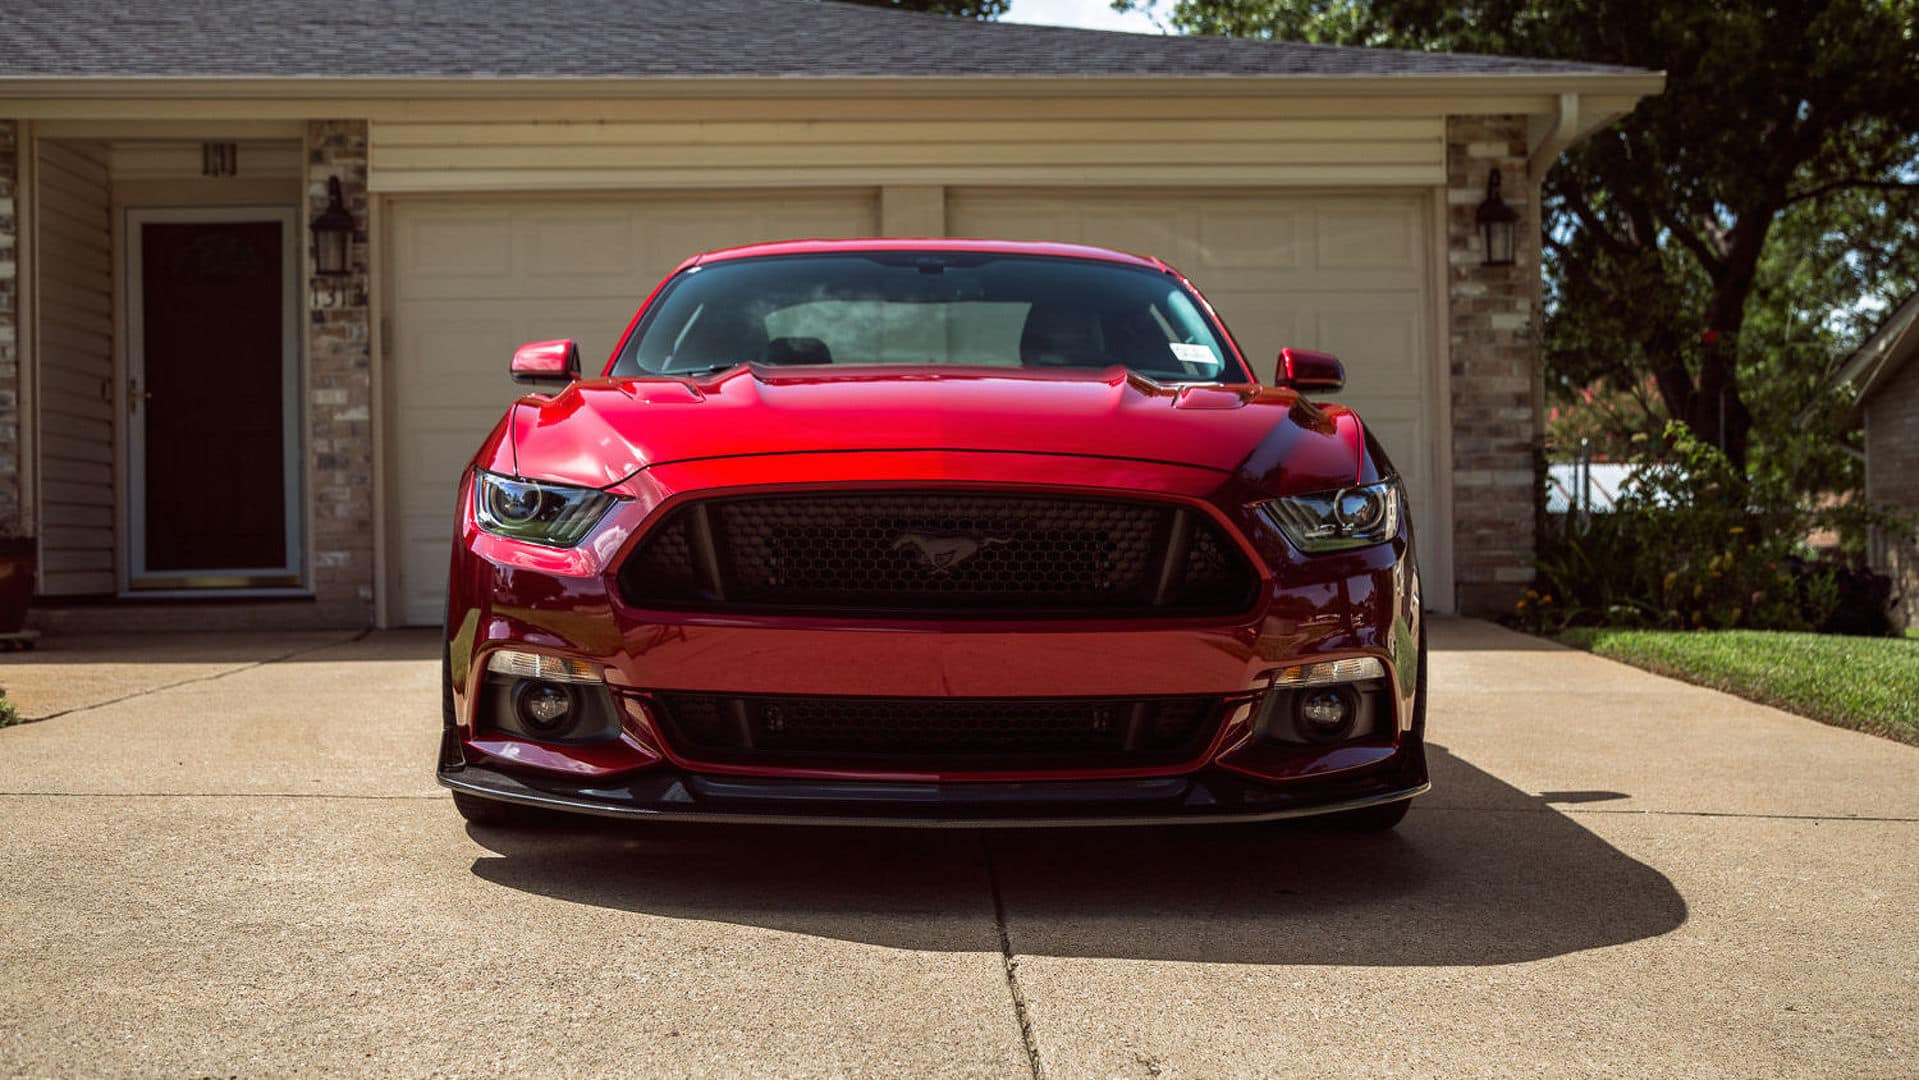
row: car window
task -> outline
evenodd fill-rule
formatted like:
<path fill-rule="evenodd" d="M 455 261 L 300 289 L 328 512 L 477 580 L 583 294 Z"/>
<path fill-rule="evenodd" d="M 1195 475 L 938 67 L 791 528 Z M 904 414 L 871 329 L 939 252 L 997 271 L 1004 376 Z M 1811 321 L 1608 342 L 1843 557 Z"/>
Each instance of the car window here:
<path fill-rule="evenodd" d="M 1175 278 L 1152 269 L 1089 260 L 949 252 L 886 252 L 727 260 L 688 269 L 668 284 L 623 349 L 614 374 L 672 373 L 710 370 L 746 363 L 791 366 L 884 365 L 1102 369 L 1116 364 L 1163 381 L 1206 382 L 1243 378 L 1210 320 Z"/>

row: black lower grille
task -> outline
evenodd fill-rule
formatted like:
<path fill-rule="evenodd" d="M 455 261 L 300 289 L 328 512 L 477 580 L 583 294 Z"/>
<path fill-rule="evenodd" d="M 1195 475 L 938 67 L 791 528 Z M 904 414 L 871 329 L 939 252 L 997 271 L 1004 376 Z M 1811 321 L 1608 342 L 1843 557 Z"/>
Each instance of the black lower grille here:
<path fill-rule="evenodd" d="M 665 737 L 675 748 L 700 760 L 722 763 L 861 768 L 1028 770 L 1038 768 L 1148 767 L 1181 763 L 1197 756 L 1215 732 L 1224 703 L 1213 697 L 984 699 L 786 696 L 661 693 L 654 698 Z"/>
<path fill-rule="evenodd" d="M 680 508 L 654 529 L 621 570 L 622 589 L 630 603 L 650 607 L 927 616 L 1101 617 L 1238 611 L 1249 605 L 1258 579 L 1248 560 L 1209 515 L 1170 503 L 1071 496 L 946 491 L 924 492 L 806 493 L 707 500 Z"/>

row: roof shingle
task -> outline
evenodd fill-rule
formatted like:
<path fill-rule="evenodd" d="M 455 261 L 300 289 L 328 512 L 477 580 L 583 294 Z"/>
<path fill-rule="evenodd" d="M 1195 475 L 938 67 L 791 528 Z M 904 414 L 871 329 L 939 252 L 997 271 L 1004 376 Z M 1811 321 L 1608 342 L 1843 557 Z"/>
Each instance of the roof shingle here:
<path fill-rule="evenodd" d="M 1636 69 L 1505 57 L 1349 48 L 1210 37 L 1172 37 L 965 20 L 817 0 L 322 0 L 3 0 L 0 17 L 0 77 L 399 77 L 454 78 L 654 77 L 1363 76 L 1627 73 Z"/>

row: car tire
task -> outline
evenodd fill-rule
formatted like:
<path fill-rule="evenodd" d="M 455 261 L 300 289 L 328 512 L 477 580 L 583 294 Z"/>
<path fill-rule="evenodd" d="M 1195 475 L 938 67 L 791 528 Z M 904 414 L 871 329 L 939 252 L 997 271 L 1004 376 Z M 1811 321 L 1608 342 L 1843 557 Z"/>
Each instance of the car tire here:
<path fill-rule="evenodd" d="M 513 804 L 470 794 L 465 792 L 455 791 L 452 796 L 455 807 L 463 818 L 472 825 L 488 828 L 507 828 L 524 826 L 534 823 L 535 811 Z"/>

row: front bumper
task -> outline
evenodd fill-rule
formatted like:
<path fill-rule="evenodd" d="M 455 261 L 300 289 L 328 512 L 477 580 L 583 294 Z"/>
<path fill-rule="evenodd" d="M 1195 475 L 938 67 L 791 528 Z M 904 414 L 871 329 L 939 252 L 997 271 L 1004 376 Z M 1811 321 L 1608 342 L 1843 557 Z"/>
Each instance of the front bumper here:
<path fill-rule="evenodd" d="M 929 828 L 1018 828 L 1251 823 L 1351 811 L 1416 797 L 1430 789 L 1421 767 L 1414 782 L 1405 771 L 1359 780 L 1275 788 L 1216 770 L 1185 776 L 1121 781 L 927 783 L 759 780 L 654 770 L 596 784 L 571 783 L 477 766 L 440 772 L 440 783 L 454 791 L 527 807 L 616 818 L 826 826 L 899 826 Z"/>
<path fill-rule="evenodd" d="M 746 487 L 752 470 L 736 461 L 658 468 L 636 479 L 628 499 L 578 548 L 555 554 L 475 531 L 462 495 L 462 537 L 455 543 L 448 611 L 449 707 L 440 781 L 470 795 L 567 811 L 627 817 L 949 826 L 1258 821 L 1346 810 L 1413 797 L 1426 789 L 1414 663 L 1422 630 L 1410 533 L 1374 548 L 1305 560 L 1234 514 L 1243 503 L 1218 492 L 1219 479 L 1171 467 L 1035 459 L 1024 471 L 1065 491 L 1149 492 L 1214 511 L 1245 537 L 1261 571 L 1261 594 L 1252 609 L 1226 617 L 996 623 L 707 614 L 636 609 L 624 601 L 616 571 L 670 498 Z M 1229 717 L 1203 752 L 1188 760 L 1142 768 L 877 772 L 860 767 L 741 765 L 662 737 L 654 696 L 666 693 L 986 699 L 1207 695 L 1224 703 Z M 499 648 L 555 654 L 599 665 L 625 725 L 617 742 L 564 745 L 509 738 L 475 720 L 488 657 Z M 1310 746 L 1262 742 L 1256 718 L 1277 674 L 1289 666 L 1358 656 L 1375 657 L 1387 666 L 1380 728 L 1364 745 Z M 840 470 L 816 484 L 856 486 L 883 480 L 986 484 L 1008 467 L 1002 456 L 949 454 L 929 463 L 912 455 L 839 455 L 816 468 Z"/>

